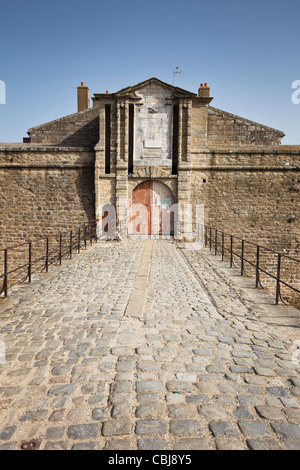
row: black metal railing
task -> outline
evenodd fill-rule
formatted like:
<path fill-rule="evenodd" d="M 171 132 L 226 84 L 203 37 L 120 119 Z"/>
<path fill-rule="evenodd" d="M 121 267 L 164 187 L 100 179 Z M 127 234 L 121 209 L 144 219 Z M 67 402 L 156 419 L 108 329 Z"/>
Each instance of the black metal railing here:
<path fill-rule="evenodd" d="M 247 275 L 245 267 L 246 264 L 250 265 L 253 269 L 255 277 L 255 288 L 263 287 L 261 281 L 261 273 L 268 277 L 272 278 L 275 282 L 276 288 L 276 293 L 275 304 L 278 305 L 280 299 L 284 303 L 281 293 L 281 285 L 299 294 L 300 290 L 282 279 L 282 261 L 285 260 L 295 263 L 295 274 L 300 273 L 300 260 L 247 240 L 242 238 L 204 225 L 204 245 L 210 249 L 215 255 L 220 254 L 223 262 L 225 259 L 229 261 L 231 267 L 236 267 L 240 269 L 240 276 Z M 274 274 L 261 265 L 262 252 L 266 252 L 272 254 L 273 258 L 272 263 L 274 270 Z M 251 246 L 252 250 L 252 260 L 246 258 L 246 246 Z M 240 266 L 236 266 L 234 258 L 240 259 Z"/>
<path fill-rule="evenodd" d="M 0 254 L 3 259 L 3 273 L 0 268 L 0 282 L 2 281 L 2 285 L 0 284 L 0 296 L 8 297 L 8 289 L 17 284 L 23 283 L 28 280 L 31 284 L 33 273 L 49 272 L 49 265 L 61 265 L 63 258 L 72 258 L 73 253 L 79 253 L 82 248 L 86 249 L 88 243 L 92 245 L 94 239 L 97 243 L 97 232 L 96 230 L 97 220 L 92 220 L 75 229 L 27 241 L 17 245 L 0 249 Z M 22 260 L 21 265 L 17 265 L 20 258 Z"/>

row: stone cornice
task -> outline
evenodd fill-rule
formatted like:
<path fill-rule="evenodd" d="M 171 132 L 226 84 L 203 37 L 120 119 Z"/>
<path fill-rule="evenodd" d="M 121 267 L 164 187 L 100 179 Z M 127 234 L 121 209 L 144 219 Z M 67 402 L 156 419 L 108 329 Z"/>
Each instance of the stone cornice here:
<path fill-rule="evenodd" d="M 193 154 L 253 154 L 273 154 L 284 155 L 291 154 L 300 155 L 300 146 L 278 146 L 274 147 L 237 147 L 231 148 L 227 147 L 213 148 L 194 149 L 190 152 Z"/>
<path fill-rule="evenodd" d="M 69 152 L 73 153 L 82 152 L 93 152 L 95 148 L 91 147 L 71 147 L 55 146 L 39 144 L 8 144 L 0 144 L 0 152 L 20 152 L 24 153 L 41 152 Z"/>
<path fill-rule="evenodd" d="M 204 165 L 206 166 L 195 166 L 191 168 L 191 171 L 214 171 L 227 172 L 231 171 L 258 172 L 283 172 L 300 171 L 300 167 L 294 166 L 293 165 L 287 166 L 260 166 L 262 167 L 256 166 L 238 166 L 234 165 L 230 166 L 221 165 L 215 166 Z"/>

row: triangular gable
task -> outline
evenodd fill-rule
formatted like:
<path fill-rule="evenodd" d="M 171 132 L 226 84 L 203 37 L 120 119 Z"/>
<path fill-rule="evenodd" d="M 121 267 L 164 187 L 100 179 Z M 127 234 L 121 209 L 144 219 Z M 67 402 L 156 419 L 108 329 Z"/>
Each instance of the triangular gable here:
<path fill-rule="evenodd" d="M 197 95 L 181 88 L 173 86 L 154 77 L 150 78 L 133 86 L 127 87 L 122 89 L 115 93 L 113 94 L 115 95 L 119 95 L 119 96 L 131 94 L 143 88 L 148 85 L 154 84 L 162 87 L 169 90 L 170 91 L 174 94 L 178 96 L 183 96 L 193 98 Z"/>

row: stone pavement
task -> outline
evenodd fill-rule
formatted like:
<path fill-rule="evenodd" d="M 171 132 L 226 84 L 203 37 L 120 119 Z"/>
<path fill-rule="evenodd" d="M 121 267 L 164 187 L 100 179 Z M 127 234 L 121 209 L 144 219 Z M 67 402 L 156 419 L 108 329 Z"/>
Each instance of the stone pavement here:
<path fill-rule="evenodd" d="M 18 288 L 10 298 L 0 302 L 0 339 L 6 347 L 6 362 L 0 366 L 0 449 L 20 449 L 23 443 L 35 439 L 40 449 L 181 450 L 220 449 L 300 449 L 300 367 L 298 361 L 292 361 L 292 342 L 297 339 L 297 328 L 286 335 L 283 327 L 271 327 L 262 314 L 261 306 L 238 291 L 225 273 L 219 274 L 207 254 L 182 247 L 171 241 L 128 240 L 122 243 L 112 242 L 99 243 L 61 267 L 51 267 L 53 273 L 41 276 L 29 286 Z"/>

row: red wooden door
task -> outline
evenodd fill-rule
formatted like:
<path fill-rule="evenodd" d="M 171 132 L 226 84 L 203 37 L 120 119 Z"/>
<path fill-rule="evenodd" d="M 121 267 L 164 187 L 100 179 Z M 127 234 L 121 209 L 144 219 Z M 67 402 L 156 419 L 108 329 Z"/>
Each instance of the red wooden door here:
<path fill-rule="evenodd" d="M 152 181 L 146 181 L 141 183 L 133 190 L 131 203 L 130 224 L 130 233 L 135 234 L 135 233 L 140 234 L 147 235 L 151 234 L 151 214 L 152 192 Z M 143 209 L 142 204 L 145 209 Z"/>
<path fill-rule="evenodd" d="M 169 187 L 162 183 L 157 181 L 151 181 L 150 180 L 141 183 L 133 190 L 129 215 L 129 234 L 154 235 L 164 234 L 169 235 L 173 235 L 174 218 L 172 213 L 170 213 L 170 208 L 174 202 L 174 198 L 172 192 Z"/>

